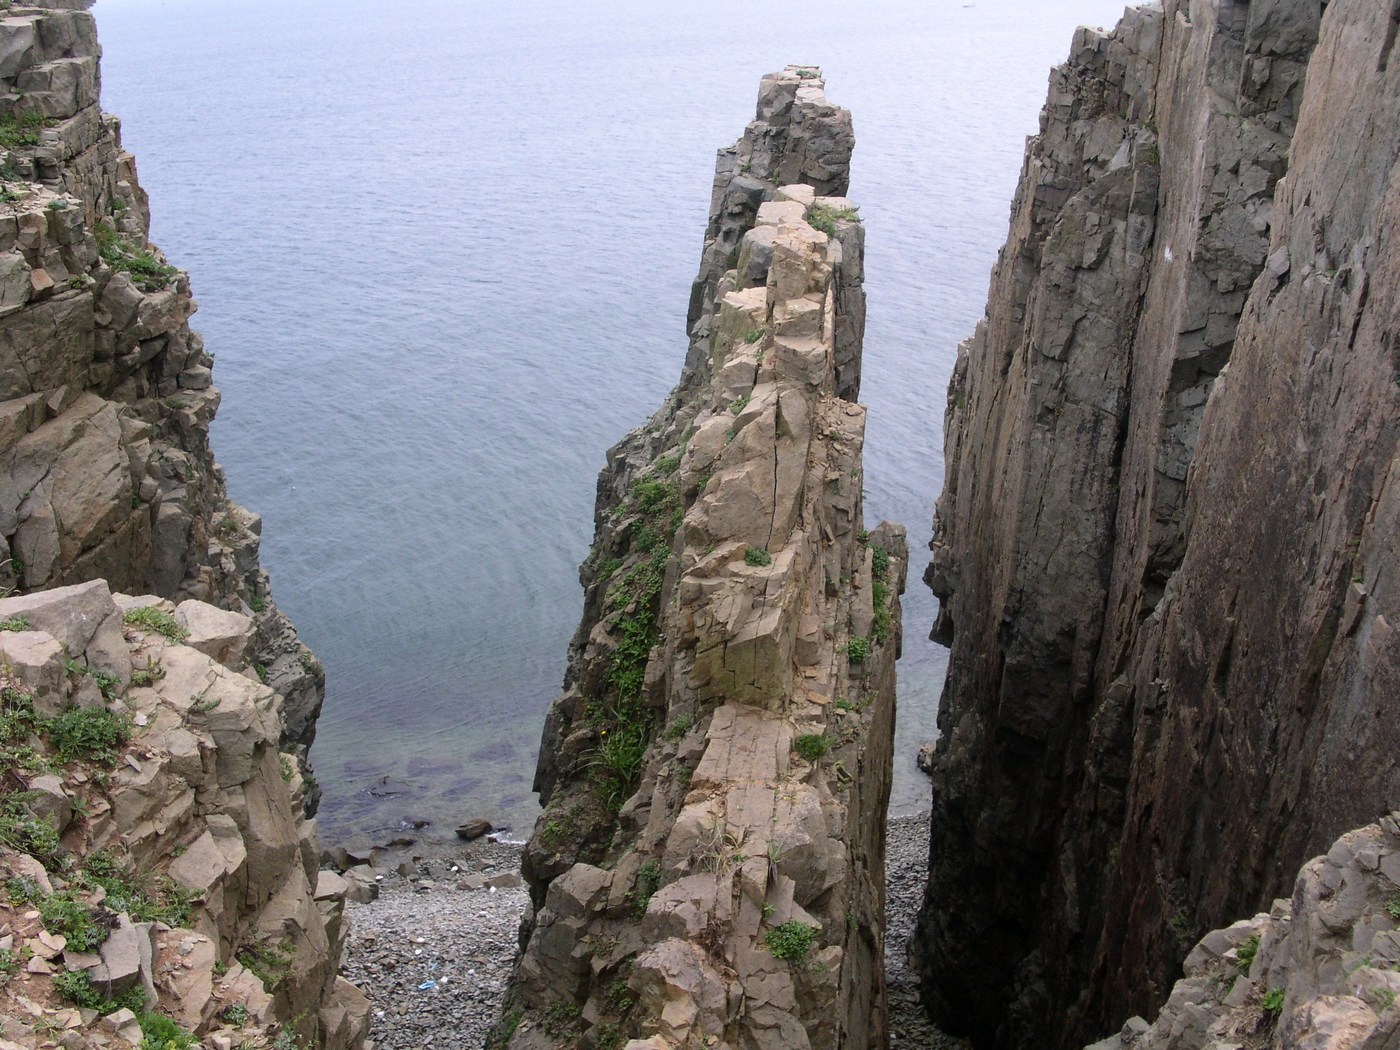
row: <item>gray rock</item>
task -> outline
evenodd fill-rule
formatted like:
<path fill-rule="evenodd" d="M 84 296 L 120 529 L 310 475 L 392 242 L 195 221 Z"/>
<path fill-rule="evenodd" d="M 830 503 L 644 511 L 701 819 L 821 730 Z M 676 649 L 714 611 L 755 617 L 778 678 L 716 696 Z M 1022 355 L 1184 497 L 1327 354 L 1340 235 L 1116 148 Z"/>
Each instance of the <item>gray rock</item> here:
<path fill-rule="evenodd" d="M 459 838 L 470 841 L 485 835 L 492 830 L 492 826 L 488 820 L 477 818 L 468 821 L 456 827 L 456 834 Z"/>
<path fill-rule="evenodd" d="M 66 830 L 72 818 L 72 802 L 64 787 L 62 779 L 50 773 L 29 779 L 26 790 L 32 794 L 26 805 L 34 815 L 46 821 L 60 834 Z"/>

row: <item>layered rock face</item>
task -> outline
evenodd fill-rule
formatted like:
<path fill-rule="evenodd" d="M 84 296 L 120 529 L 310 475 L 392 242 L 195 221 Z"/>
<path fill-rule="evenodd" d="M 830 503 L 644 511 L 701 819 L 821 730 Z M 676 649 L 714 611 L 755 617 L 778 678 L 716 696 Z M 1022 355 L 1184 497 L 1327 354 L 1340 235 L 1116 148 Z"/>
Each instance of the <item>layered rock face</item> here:
<path fill-rule="evenodd" d="M 1185 978 L 1176 984 L 1158 1019 L 1149 1026 L 1143 1018 L 1131 1018 L 1121 1032 L 1087 1050 L 1232 1050 L 1243 1047 L 1306 1047 L 1315 1050 L 1385 1050 L 1400 1041 L 1400 884 L 1400 813 L 1392 812 L 1375 824 L 1342 835 L 1325 854 L 1310 861 L 1298 875 L 1291 898 L 1275 900 L 1270 910 L 1206 935 L 1184 961 Z"/>
<path fill-rule="evenodd" d="M 736 145 L 719 153 L 710 225 L 690 310 L 690 346 L 682 381 L 663 410 L 613 449 L 599 480 L 596 543 L 582 571 L 586 614 L 572 645 L 566 687 L 548 715 L 537 781 L 545 807 L 524 856 L 534 904 L 497 1045 L 514 1047 L 868 1047 L 885 1043 L 881 972 L 884 820 L 890 782 L 895 662 L 906 549 L 898 527 L 861 528 L 861 462 L 864 410 L 856 403 L 863 322 L 862 229 L 844 195 L 852 142 L 849 114 L 827 102 L 818 70 L 793 66 L 762 81 L 757 118 Z"/>
<path fill-rule="evenodd" d="M 211 357 L 187 323 L 195 308 L 186 277 L 148 243 L 149 212 L 132 157 L 121 149 L 119 121 L 99 109 L 99 54 L 94 21 L 83 3 L 52 1 L 0 11 L 0 430 L 0 533 L 7 547 L 0 558 L 0 588 L 25 592 L 103 578 L 115 589 L 197 599 L 253 614 L 258 621 L 258 663 L 287 702 L 286 743 L 304 757 L 324 693 L 322 668 L 270 600 L 267 578 L 258 565 L 260 519 L 229 502 L 207 435 L 220 396 L 211 385 Z"/>
<path fill-rule="evenodd" d="M 184 1045 L 156 1017 L 225 1050 L 236 1044 L 357 1048 L 368 1033 L 369 1001 L 336 973 L 344 937 L 344 880 L 319 870 L 313 823 L 302 812 L 306 786 L 291 752 L 278 754 L 283 727 L 282 699 L 252 669 L 256 627 L 249 618 L 199 602 L 113 596 L 101 580 L 0 600 L 0 754 L 6 767 L 0 803 L 0 874 L 6 887 L 0 913 L 0 1040 L 8 1047 L 50 1046 L 57 1030 L 66 1048 Z"/>
<path fill-rule="evenodd" d="M 1160 1002 L 1198 933 L 1268 905 L 1305 858 L 1400 799 L 1396 566 L 1397 280 L 1395 147 L 1400 85 L 1391 54 L 1398 16 L 1376 1 L 1172 0 L 1129 12 L 1111 35 L 1081 29 L 1070 62 L 1053 74 L 1040 135 L 1031 141 L 985 320 L 961 350 L 947 406 L 947 484 L 938 504 L 929 581 L 943 602 L 935 635 L 952 646 L 935 760 L 931 875 L 920 946 L 927 998 L 940 1020 L 990 1046 L 1075 1045 Z"/>

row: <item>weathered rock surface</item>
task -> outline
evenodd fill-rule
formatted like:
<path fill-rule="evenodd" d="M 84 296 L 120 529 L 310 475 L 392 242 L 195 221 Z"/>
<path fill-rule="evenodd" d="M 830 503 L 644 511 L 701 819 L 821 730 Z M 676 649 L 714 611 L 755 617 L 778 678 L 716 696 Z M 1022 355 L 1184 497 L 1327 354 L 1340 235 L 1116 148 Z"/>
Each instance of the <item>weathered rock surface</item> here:
<path fill-rule="evenodd" d="M 1206 935 L 1184 960 L 1185 979 L 1178 981 L 1153 1025 L 1135 1016 L 1121 1033 L 1095 1044 L 1090 1050 L 1227 1050 L 1270 1047 L 1303 1050 L 1384 1050 L 1400 1042 L 1400 881 L 1400 813 L 1391 813 L 1378 823 L 1344 834 L 1327 853 L 1308 862 L 1298 874 L 1291 899 L 1275 899 L 1270 910 Z"/>
<path fill-rule="evenodd" d="M 524 1049 L 559 1045 L 738 1048 L 875 1047 L 885 1045 L 882 950 L 884 813 L 889 791 L 899 604 L 907 555 L 899 527 L 862 530 L 860 477 L 864 411 L 858 404 L 863 231 L 844 195 L 852 141 L 849 115 L 826 101 L 819 71 L 791 66 L 762 83 L 757 116 L 737 145 L 719 153 L 710 225 L 690 313 L 691 341 L 682 380 L 665 408 L 614 448 L 599 479 L 595 544 L 582 572 L 587 606 L 571 650 L 566 686 L 547 718 L 537 781 L 545 807 L 523 857 L 534 905 L 496 1044 Z"/>
<path fill-rule="evenodd" d="M 230 503 L 207 438 L 220 395 L 210 384 L 211 356 L 188 322 L 195 309 L 187 278 L 148 243 L 149 211 L 132 156 L 121 148 L 119 120 L 99 109 L 99 49 L 93 18 L 82 3 L 46 1 L 0 11 L 0 206 L 0 540 L 0 592 L 27 592 L 103 578 L 116 590 L 195 599 L 256 619 L 256 644 L 250 656 L 288 702 L 285 744 L 304 759 L 324 692 L 322 668 L 270 600 L 267 577 L 258 564 L 260 519 Z"/>
<path fill-rule="evenodd" d="M 995 1046 L 1076 1045 L 1160 1004 L 1199 932 L 1267 906 L 1309 854 L 1400 800 L 1400 646 L 1395 635 L 1400 501 L 1394 468 L 1400 427 L 1395 328 L 1400 269 L 1395 128 L 1400 125 L 1400 69 L 1391 59 L 1397 18 L 1389 5 L 1361 0 L 1173 0 L 1129 11 L 1113 34 L 1080 30 L 1070 62 L 1053 74 L 1040 135 L 1031 141 L 984 322 L 960 351 L 948 403 L 946 488 L 939 500 L 928 580 L 943 601 L 935 636 L 952 645 L 933 772 L 932 864 L 920 946 L 926 998 L 943 1024 Z M 1346 1003 L 1316 1007 L 1345 1027 Z"/>
<path fill-rule="evenodd" d="M 111 595 L 101 581 L 0 600 L 0 621 L 13 626 L 33 617 L 25 634 L 49 641 L 59 651 L 60 674 L 32 680 L 0 665 L 0 749 L 6 769 L 0 792 L 0 948 L 0 1039 L 8 1046 L 50 1046 L 53 1026 L 65 1028 L 64 1050 L 141 1043 L 141 1028 L 112 1014 L 104 1019 L 59 982 L 81 973 L 99 1000 L 145 991 L 141 1011 L 161 1013 L 214 1046 L 259 1045 L 283 1033 L 297 1044 L 342 1050 L 362 1045 L 368 1026 L 368 1001 L 336 973 L 346 932 L 343 917 L 345 882 L 317 873 L 314 823 L 303 814 L 305 786 L 292 753 L 279 753 L 284 700 L 256 676 L 179 642 L 181 630 L 169 601 Z M 49 913 L 56 894 L 65 894 L 96 934 L 82 934 Z M 222 621 L 231 638 L 249 637 L 253 621 L 224 612 Z M 30 964 L 21 975 L 5 963 L 27 957 Z"/>

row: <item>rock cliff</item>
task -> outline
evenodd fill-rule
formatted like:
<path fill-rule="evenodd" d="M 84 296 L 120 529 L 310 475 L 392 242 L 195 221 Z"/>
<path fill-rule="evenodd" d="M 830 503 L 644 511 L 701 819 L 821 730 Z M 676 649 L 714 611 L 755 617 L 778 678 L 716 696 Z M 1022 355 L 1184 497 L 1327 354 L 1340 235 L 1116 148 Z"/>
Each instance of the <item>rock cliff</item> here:
<path fill-rule="evenodd" d="M 82 0 L 0 8 L 0 536 L 0 939 L 0 1047 L 163 1047 L 358 1047 L 367 1033 L 368 1002 L 336 974 L 343 937 L 344 880 L 319 873 L 311 811 L 317 794 L 304 765 L 323 691 L 321 667 L 271 601 L 258 558 L 259 519 L 229 502 L 207 436 L 220 397 L 211 385 L 211 358 L 187 323 L 195 308 L 186 278 L 148 242 L 148 204 L 114 118 L 99 111 L 99 52 L 93 20 Z"/>
<path fill-rule="evenodd" d="M 1150 1026 L 1142 1018 L 1131 1017 L 1120 1032 L 1087 1050 L 1239 1050 L 1243 1048 L 1294 1047 L 1316 1050 L 1385 1050 L 1400 1041 L 1400 1010 L 1395 1007 L 1400 988 L 1400 813 L 1390 813 L 1375 824 L 1345 834 L 1324 854 L 1304 865 L 1295 882 L 1291 898 L 1275 900 L 1269 910 L 1206 935 L 1184 960 L 1185 978 L 1176 984 L 1158 1019 Z"/>
<path fill-rule="evenodd" d="M 190 598 L 175 605 L 155 597 L 113 596 L 101 580 L 0 600 L 0 880 L 0 1046 L 126 1047 L 251 1046 L 353 1048 L 364 1043 L 370 1004 L 336 972 L 344 937 L 344 879 L 319 869 L 313 822 L 304 816 L 305 784 L 292 753 L 277 750 L 283 726 L 282 699 L 254 671 L 255 626 L 249 618 Z"/>
<path fill-rule="evenodd" d="M 1400 359 L 1397 355 L 1396 127 L 1400 125 L 1400 71 L 1391 56 L 1400 12 L 1380 0 L 1170 0 L 1129 11 L 1113 33 L 1080 30 L 1069 62 L 1054 72 L 1039 134 L 1029 143 L 1008 237 L 992 279 L 987 316 L 960 350 L 946 415 L 947 480 L 937 508 L 929 582 L 943 601 L 934 635 L 952 647 L 935 754 L 931 873 L 920 941 L 926 996 L 938 1019 L 990 1046 L 1077 1045 L 1160 1003 L 1199 933 L 1267 906 L 1305 859 L 1400 799 L 1396 563 Z"/>
<path fill-rule="evenodd" d="M 257 562 L 261 519 L 229 501 L 207 437 L 220 396 L 211 384 L 212 358 L 188 322 L 195 309 L 187 278 L 148 243 L 149 211 L 132 156 L 121 149 L 119 120 L 99 110 L 100 49 L 87 3 L 51 1 L 0 10 L 0 538 L 0 592 L 27 592 L 101 578 L 118 590 L 198 599 L 255 616 L 258 626 L 257 663 L 286 702 L 286 745 L 304 758 L 323 696 L 323 670 L 270 599 L 267 577 Z"/>
<path fill-rule="evenodd" d="M 886 524 L 868 533 L 862 528 L 861 455 L 865 411 L 856 403 L 863 322 L 862 228 L 845 194 L 853 139 L 849 114 L 827 102 L 818 69 L 792 67 L 762 82 L 756 118 L 736 145 L 719 153 L 709 227 L 689 312 L 690 345 L 680 383 L 663 409 L 612 449 L 599 479 L 595 544 L 581 571 L 586 612 L 571 647 L 565 688 L 547 717 L 537 780 L 544 808 L 523 861 L 534 899 L 511 992 L 494 1043 L 519 1050 L 560 1046 L 789 1048 L 885 1045 L 881 971 L 884 817 L 889 792 L 899 608 L 906 558 L 902 529 Z"/>

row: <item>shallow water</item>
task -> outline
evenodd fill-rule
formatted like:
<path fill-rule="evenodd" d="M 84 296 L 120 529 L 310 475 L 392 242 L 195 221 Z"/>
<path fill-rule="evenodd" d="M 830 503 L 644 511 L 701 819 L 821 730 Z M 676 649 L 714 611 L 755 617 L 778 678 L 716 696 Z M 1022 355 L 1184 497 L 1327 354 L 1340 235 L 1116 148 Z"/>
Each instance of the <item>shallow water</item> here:
<path fill-rule="evenodd" d="M 715 149 L 734 140 L 752 114 L 759 76 L 793 61 L 823 66 L 830 99 L 853 110 L 858 142 L 851 187 L 867 227 L 866 452 L 867 525 L 887 517 L 907 524 L 914 556 L 907 602 L 893 812 L 925 808 L 928 786 L 912 762 L 919 741 L 931 737 L 945 659 L 926 638 L 937 605 L 921 582 L 933 500 L 942 482 L 941 418 L 956 346 L 981 316 L 990 267 L 1003 237 L 1025 135 L 1034 131 L 1050 64 L 1064 59 L 1076 23 L 1112 23 L 1123 6 L 1103 0 L 875 0 L 866 4 L 754 2 L 728 10 L 623 0 L 583 5 L 555 0 L 424 0 L 401 8 L 355 0 L 99 0 L 106 108 L 121 115 L 154 209 L 153 237 L 191 276 L 224 401 L 213 435 L 234 498 L 265 516 L 263 554 L 278 600 L 328 667 L 329 693 L 312 757 L 326 794 L 320 821 L 327 840 L 421 816 L 443 830 L 475 814 L 527 830 L 537 811 L 530 788 L 542 717 L 562 678 L 566 647 L 582 608 L 576 572 L 591 539 L 594 481 L 607 447 L 658 407 L 678 375 L 686 346 L 684 319 L 707 213 Z"/>

